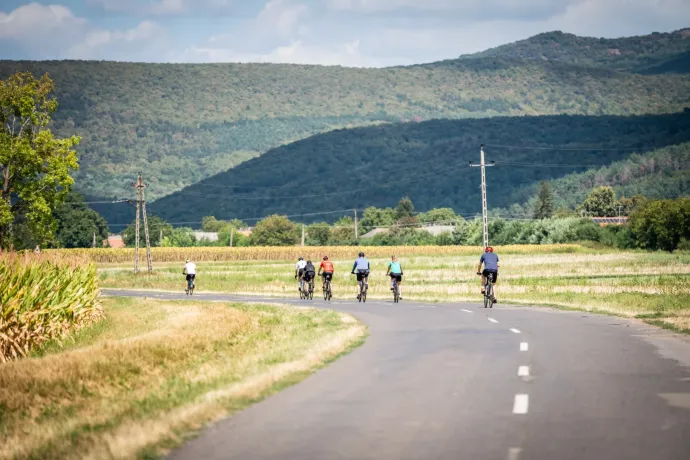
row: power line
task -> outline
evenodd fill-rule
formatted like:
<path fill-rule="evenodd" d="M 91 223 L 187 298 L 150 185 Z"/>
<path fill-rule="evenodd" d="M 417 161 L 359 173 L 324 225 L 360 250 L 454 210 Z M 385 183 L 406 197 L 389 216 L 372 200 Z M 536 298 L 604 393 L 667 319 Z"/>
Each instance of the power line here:
<path fill-rule="evenodd" d="M 591 147 L 589 148 L 576 148 L 552 146 L 550 147 L 524 146 L 520 146 L 499 144 L 483 144 L 488 147 L 494 147 L 514 149 L 534 150 L 565 151 L 589 151 L 593 152 L 598 151 L 632 151 L 639 150 L 637 151 L 659 148 L 658 146 L 650 147 L 638 147 L 616 148 Z"/>

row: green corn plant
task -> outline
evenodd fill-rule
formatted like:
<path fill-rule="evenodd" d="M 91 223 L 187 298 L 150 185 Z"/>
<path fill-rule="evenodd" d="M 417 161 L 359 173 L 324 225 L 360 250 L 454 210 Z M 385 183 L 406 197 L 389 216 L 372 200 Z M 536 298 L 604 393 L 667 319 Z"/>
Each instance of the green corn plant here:
<path fill-rule="evenodd" d="M 0 363 L 26 356 L 33 348 L 49 340 L 58 338 L 102 318 L 103 312 L 98 297 L 100 292 L 95 264 L 84 258 L 66 256 L 61 254 L 23 254 L 0 252 Z"/>

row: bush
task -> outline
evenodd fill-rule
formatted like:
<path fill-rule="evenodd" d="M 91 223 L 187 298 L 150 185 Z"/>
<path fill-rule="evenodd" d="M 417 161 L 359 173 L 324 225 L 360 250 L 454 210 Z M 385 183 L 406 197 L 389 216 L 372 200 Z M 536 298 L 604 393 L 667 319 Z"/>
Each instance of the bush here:
<path fill-rule="evenodd" d="M 57 338 L 102 318 L 102 309 L 98 300 L 99 292 L 98 278 L 95 265 L 79 258 L 64 258 L 57 255 L 33 254 L 0 253 L 0 362 L 26 356 L 31 349 L 50 339 Z"/>

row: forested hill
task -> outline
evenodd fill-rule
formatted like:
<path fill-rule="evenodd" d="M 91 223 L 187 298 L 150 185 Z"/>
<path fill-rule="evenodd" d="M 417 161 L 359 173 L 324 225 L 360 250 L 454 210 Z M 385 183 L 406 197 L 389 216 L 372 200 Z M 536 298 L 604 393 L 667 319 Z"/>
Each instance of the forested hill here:
<path fill-rule="evenodd" d="M 343 130 L 323 134 L 272 150 L 260 157 L 152 203 L 152 211 L 172 222 L 195 222 L 208 215 L 226 219 L 259 217 L 275 213 L 296 214 L 376 206 L 380 207 L 393 206 L 401 196 L 409 195 L 420 210 L 450 206 L 459 213 L 473 213 L 480 209 L 479 169 L 468 167 L 468 161 L 479 161 L 479 145 L 485 142 L 487 160 L 497 161 L 497 166 L 488 169 L 489 206 L 505 208 L 514 202 L 513 192 L 540 179 L 561 177 L 572 172 L 581 172 L 627 158 L 632 154 L 690 141 L 690 109 L 683 113 L 651 116 L 580 116 L 500 117 L 476 120 L 439 120 Z M 324 216 L 314 216 L 306 220 L 321 220 Z"/>
<path fill-rule="evenodd" d="M 690 29 L 683 29 L 669 33 L 658 33 L 642 36 L 611 39 L 583 37 L 556 31 L 537 35 L 528 39 L 509 44 L 471 55 L 460 56 L 463 59 L 488 58 L 486 57 L 552 61 L 632 72 L 645 73 L 690 73 Z"/>
<path fill-rule="evenodd" d="M 84 138 L 79 148 L 81 168 L 76 178 L 76 189 L 91 196 L 131 196 L 130 182 L 138 171 L 146 171 L 152 197 L 159 197 L 234 166 L 269 149 L 333 129 L 414 120 L 473 118 L 502 115 L 586 114 L 591 115 L 616 114 L 670 113 L 690 106 L 690 82 L 686 75 L 645 75 L 612 71 L 604 64 L 593 67 L 573 63 L 491 56 L 406 67 L 375 69 L 265 64 L 144 64 L 74 61 L 46 62 L 0 61 L 0 79 L 20 69 L 52 75 L 60 105 L 53 125 L 59 135 L 78 134 Z M 678 48 L 675 41 L 667 46 L 674 51 Z"/>

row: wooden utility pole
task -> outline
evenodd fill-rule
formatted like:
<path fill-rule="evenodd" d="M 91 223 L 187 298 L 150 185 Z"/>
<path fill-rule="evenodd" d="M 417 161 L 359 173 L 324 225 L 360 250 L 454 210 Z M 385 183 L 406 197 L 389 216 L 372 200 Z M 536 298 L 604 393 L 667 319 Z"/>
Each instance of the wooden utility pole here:
<path fill-rule="evenodd" d="M 152 261 L 150 243 L 148 224 L 147 219 L 145 193 L 144 191 L 147 186 L 144 182 L 140 173 L 135 184 L 133 184 L 137 191 L 136 215 L 135 248 L 135 273 L 138 273 L 139 269 L 139 237 L 140 233 L 139 228 L 140 224 L 139 217 L 140 208 L 142 213 L 144 228 L 148 272 L 152 274 Z"/>
<path fill-rule="evenodd" d="M 303 247 L 305 243 L 305 226 L 306 225 L 302 224 L 302 231 L 301 242 L 301 246 Z"/>
<path fill-rule="evenodd" d="M 233 247 L 234 229 L 234 227 L 231 227 L 230 243 L 230 247 Z"/>
<path fill-rule="evenodd" d="M 96 234 L 94 231 L 93 236 L 93 240 L 92 247 L 95 248 L 96 248 Z"/>
<path fill-rule="evenodd" d="M 358 239 L 358 228 L 357 215 L 357 211 L 358 210 L 354 209 L 354 233 L 355 241 L 359 240 Z"/>
<path fill-rule="evenodd" d="M 483 238 L 484 249 L 489 246 L 488 237 L 488 212 L 486 186 L 486 180 L 485 167 L 490 166 L 494 166 L 495 162 L 492 161 L 490 165 L 485 163 L 484 145 L 480 145 L 480 165 L 475 165 L 470 162 L 470 166 L 479 166 L 481 169 L 481 181 L 482 203 Z"/>

